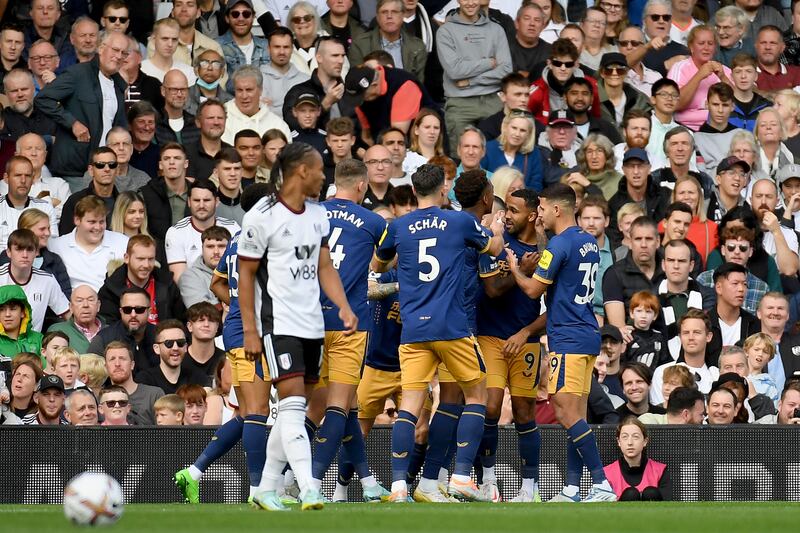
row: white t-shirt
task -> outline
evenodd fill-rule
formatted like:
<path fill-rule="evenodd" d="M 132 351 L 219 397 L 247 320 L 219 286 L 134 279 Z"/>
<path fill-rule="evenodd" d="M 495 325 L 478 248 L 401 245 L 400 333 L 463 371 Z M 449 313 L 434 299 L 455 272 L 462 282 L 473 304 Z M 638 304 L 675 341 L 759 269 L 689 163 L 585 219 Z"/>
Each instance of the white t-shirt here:
<path fill-rule="evenodd" d="M 693 18 L 687 28 L 683 29 L 678 28 L 673 22 L 670 26 L 670 40 L 674 41 L 686 46 L 688 41 L 688 36 L 692 28 L 701 24 L 700 22 Z"/>
<path fill-rule="evenodd" d="M 29 281 L 23 285 L 13 278 L 10 271 L 10 263 L 0 266 L 0 286 L 13 285 L 19 285 L 25 293 L 32 311 L 32 329 L 41 333 L 46 312 L 48 306 L 57 315 L 61 315 L 69 311 L 69 302 L 60 287 L 53 275 L 37 268 L 33 268 Z"/>
<path fill-rule="evenodd" d="M 256 260 L 260 262 L 256 276 L 255 304 L 256 322 L 260 334 L 285 335 L 308 339 L 322 339 L 324 335 L 324 322 L 319 297 L 320 288 L 318 273 L 320 247 L 327 243 L 330 227 L 325 208 L 314 202 L 306 201 L 302 212 L 294 212 L 273 195 L 261 199 L 244 217 L 238 247 L 239 260 Z"/>
<path fill-rule="evenodd" d="M 728 325 L 721 319 L 718 320 L 721 332 L 722 342 L 722 346 L 731 346 L 735 344 L 740 340 L 741 332 L 741 315 L 733 325 Z"/>
<path fill-rule="evenodd" d="M 173 132 L 181 132 L 184 126 L 184 120 L 182 116 L 181 118 L 175 119 L 169 119 L 168 121 L 169 125 Z"/>
<path fill-rule="evenodd" d="M 704 394 L 708 394 L 714 381 L 719 378 L 719 371 L 717 367 L 709 367 L 705 364 L 699 368 L 691 367 L 683 362 L 678 363 L 672 362 L 660 366 L 655 369 L 649 395 L 650 403 L 654 405 L 660 405 L 664 403 L 664 398 L 662 393 L 664 369 L 671 366 L 680 365 L 687 367 L 695 377 L 698 390 Z"/>
<path fill-rule="evenodd" d="M 51 235 L 58 236 L 58 223 L 56 217 L 56 213 L 50 201 L 31 197 L 29 196 L 26 205 L 20 208 L 16 208 L 9 203 L 5 193 L 0 199 L 0 251 L 7 249 L 7 242 L 11 233 L 18 228 L 18 220 L 21 214 L 26 210 L 35 208 L 47 214 L 50 221 Z"/>
<path fill-rule="evenodd" d="M 166 71 L 162 70 L 154 65 L 150 59 L 142 61 L 140 68 L 144 73 L 156 78 L 163 83 L 163 81 Z M 180 70 L 187 78 L 189 87 L 195 84 L 197 78 L 193 69 L 188 65 L 184 63 L 173 60 L 173 64 L 170 70 L 175 69 Z"/>
<path fill-rule="evenodd" d="M 790 250 L 797 254 L 798 252 L 798 238 L 796 232 L 783 226 L 780 226 L 781 232 L 785 239 Z M 763 247 L 766 252 L 774 258 L 776 257 L 777 251 L 774 235 L 768 231 L 764 231 L 763 236 Z"/>
<path fill-rule="evenodd" d="M 61 257 L 67 269 L 72 289 L 74 289 L 83 284 L 89 285 L 97 292 L 105 281 L 109 262 L 113 260 L 123 261 L 129 237 L 123 234 L 106 230 L 100 244 L 93 251 L 87 251 L 78 245 L 75 238 L 77 228 L 69 233 L 57 238 L 51 238 L 48 244 L 48 249 Z"/>
<path fill-rule="evenodd" d="M 255 41 L 251 40 L 249 44 L 245 45 L 237 45 L 242 52 L 245 57 L 246 64 L 251 64 L 254 51 L 255 47 Z"/>
<path fill-rule="evenodd" d="M 106 136 L 113 126 L 113 121 L 118 109 L 118 101 L 113 80 L 107 77 L 102 72 L 98 72 L 98 76 L 103 99 L 102 114 L 103 130 L 100 139 L 100 146 L 105 146 L 105 142 Z"/>
<path fill-rule="evenodd" d="M 165 247 L 168 264 L 184 263 L 188 266 L 192 265 L 196 259 L 202 256 L 202 244 L 201 237 L 202 231 L 198 230 L 192 223 L 191 215 L 182 219 L 177 223 L 168 229 L 165 238 Z M 220 217 L 216 217 L 216 225 L 227 229 L 232 236 L 240 230 L 239 226 L 235 221 Z"/>

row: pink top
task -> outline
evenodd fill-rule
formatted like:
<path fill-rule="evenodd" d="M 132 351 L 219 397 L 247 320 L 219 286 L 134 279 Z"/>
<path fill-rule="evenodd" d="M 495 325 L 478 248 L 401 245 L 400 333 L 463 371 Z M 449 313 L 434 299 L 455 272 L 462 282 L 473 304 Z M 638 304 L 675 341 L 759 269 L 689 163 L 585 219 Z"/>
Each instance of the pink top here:
<path fill-rule="evenodd" d="M 681 111 L 676 112 L 675 120 L 694 131 L 698 130 L 702 124 L 706 122 L 708 116 L 707 101 L 707 95 L 709 87 L 714 84 L 723 81 L 715 74 L 711 74 L 699 83 L 698 87 L 687 107 Z M 673 80 L 682 88 L 686 86 L 691 79 L 699 70 L 691 57 L 675 63 L 669 71 L 667 77 Z M 724 71 L 730 80 L 731 72 L 727 66 L 723 66 Z"/>

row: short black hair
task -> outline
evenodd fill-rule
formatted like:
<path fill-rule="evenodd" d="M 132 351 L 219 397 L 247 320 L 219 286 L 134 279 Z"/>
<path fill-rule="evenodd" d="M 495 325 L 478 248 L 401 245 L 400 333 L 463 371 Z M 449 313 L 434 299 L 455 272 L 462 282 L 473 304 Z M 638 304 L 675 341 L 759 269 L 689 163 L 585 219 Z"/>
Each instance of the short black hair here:
<path fill-rule="evenodd" d="M 534 210 L 538 209 L 539 203 L 539 197 L 536 192 L 530 189 L 522 188 L 524 189 L 519 189 L 511 193 L 511 196 L 515 198 L 520 198 L 524 200 L 525 204 L 528 209 Z"/>
<path fill-rule="evenodd" d="M 571 78 L 567 80 L 564 84 L 564 92 L 567 92 L 572 86 L 579 85 L 583 86 L 589 89 L 590 94 L 594 94 L 594 90 L 593 86 L 590 81 L 583 77 L 572 76 Z"/>
<path fill-rule="evenodd" d="M 246 187 L 242 193 L 240 201 L 240 205 L 245 212 L 249 211 L 261 198 L 276 193 L 275 187 L 271 184 L 267 183 L 256 183 L 247 187 Z"/>
<path fill-rule="evenodd" d="M 291 30 L 284 26 L 278 26 L 267 34 L 267 39 L 268 43 L 273 37 L 286 36 L 290 37 L 293 41 L 294 35 Z"/>
<path fill-rule="evenodd" d="M 675 212 L 683 212 L 693 216 L 694 214 L 690 206 L 684 202 L 677 201 L 670 204 L 666 210 L 665 219 L 669 219 L 671 215 Z"/>
<path fill-rule="evenodd" d="M 658 80 L 654 82 L 651 90 L 651 94 L 655 95 L 661 88 L 665 87 L 669 87 L 673 88 L 680 93 L 680 88 L 676 82 L 669 78 L 663 77 Z"/>
<path fill-rule="evenodd" d="M 412 183 L 416 192 L 417 196 L 429 196 L 444 185 L 445 177 L 443 169 L 441 167 L 425 163 L 421 166 L 411 175 Z"/>
<path fill-rule="evenodd" d="M 737 263 L 730 262 L 726 262 L 718 267 L 713 274 L 713 280 L 715 284 L 719 278 L 724 277 L 726 280 L 731 273 L 740 273 L 746 276 L 748 272 L 745 266 L 741 265 Z"/>
<path fill-rule="evenodd" d="M 676 387 L 671 393 L 667 402 L 667 414 L 676 415 L 685 409 L 691 410 L 699 400 L 704 403 L 705 399 L 702 392 L 694 388 L 684 387 Z"/>
<path fill-rule="evenodd" d="M 576 206 L 577 200 L 575 191 L 568 185 L 561 183 L 556 183 L 544 189 L 539 195 L 540 200 L 546 198 L 549 202 L 566 204 L 574 210 Z"/>
<path fill-rule="evenodd" d="M 187 197 L 191 197 L 193 190 L 207 190 L 211 192 L 213 196 L 217 196 L 217 188 L 215 184 L 207 179 L 198 179 L 189 185 Z"/>
<path fill-rule="evenodd" d="M 140 287 L 136 286 L 132 286 L 130 287 L 125 287 L 120 294 L 119 301 L 121 302 L 122 298 L 126 295 L 130 294 L 139 295 L 145 296 L 149 303 L 151 300 L 150 294 L 144 289 Z"/>
<path fill-rule="evenodd" d="M 412 186 L 407 184 L 395 187 L 388 192 L 386 200 L 390 206 L 405 206 L 409 205 L 416 206 L 418 202 L 414 193 Z"/>
<path fill-rule="evenodd" d="M 454 193 L 457 200 L 463 208 L 470 208 L 476 205 L 490 183 L 486 176 L 486 172 L 481 169 L 472 169 L 462 173 L 456 182 L 454 188 Z"/>

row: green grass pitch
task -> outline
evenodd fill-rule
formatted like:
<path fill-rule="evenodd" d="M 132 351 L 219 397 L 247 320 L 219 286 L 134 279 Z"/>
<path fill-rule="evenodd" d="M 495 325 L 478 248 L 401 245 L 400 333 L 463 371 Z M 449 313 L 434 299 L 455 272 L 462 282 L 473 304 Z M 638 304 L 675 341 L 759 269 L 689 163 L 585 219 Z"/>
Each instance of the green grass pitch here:
<path fill-rule="evenodd" d="M 645 532 L 690 533 L 697 532 L 756 533 L 797 531 L 800 520 L 800 504 L 781 502 L 755 503 L 734 502 L 724 503 L 672 503 L 560 504 L 329 504 L 323 511 L 273 513 L 254 510 L 244 505 L 127 505 L 120 521 L 103 531 L 113 532 L 178 533 L 223 532 L 358 533 L 362 532 L 445 533 L 509 533 L 513 532 L 574 533 L 582 532 L 637 533 Z M 4 504 L 0 508 L 0 533 L 28 533 L 84 531 L 88 528 L 71 527 L 64 518 L 61 506 L 47 505 L 29 506 Z"/>

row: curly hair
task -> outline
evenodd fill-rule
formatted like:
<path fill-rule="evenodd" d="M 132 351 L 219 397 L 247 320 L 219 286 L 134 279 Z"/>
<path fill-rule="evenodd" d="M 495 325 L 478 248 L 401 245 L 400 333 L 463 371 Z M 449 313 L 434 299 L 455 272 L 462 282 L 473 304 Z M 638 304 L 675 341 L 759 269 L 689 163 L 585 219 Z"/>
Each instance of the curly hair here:
<path fill-rule="evenodd" d="M 480 169 L 474 169 L 463 172 L 455 184 L 454 191 L 456 198 L 463 208 L 470 208 L 476 205 L 480 200 L 489 183 L 484 170 Z"/>
<path fill-rule="evenodd" d="M 603 172 L 615 170 L 616 160 L 614 153 L 614 145 L 606 136 L 597 133 L 593 133 L 588 135 L 576 155 L 577 162 L 581 173 L 585 175 L 590 174 L 586 158 L 585 152 L 591 145 L 595 145 L 603 150 L 606 160 Z"/>

